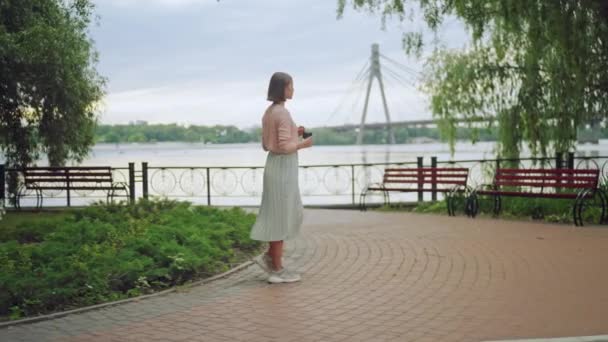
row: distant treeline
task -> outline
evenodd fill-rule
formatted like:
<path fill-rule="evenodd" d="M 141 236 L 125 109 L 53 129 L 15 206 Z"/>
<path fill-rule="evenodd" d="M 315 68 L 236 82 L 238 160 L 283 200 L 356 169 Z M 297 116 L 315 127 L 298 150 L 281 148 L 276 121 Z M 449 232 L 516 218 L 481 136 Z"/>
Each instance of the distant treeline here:
<path fill-rule="evenodd" d="M 186 127 L 175 124 L 131 124 L 127 125 L 101 125 L 97 127 L 96 134 L 96 141 L 102 143 L 148 142 L 200 142 L 220 144 L 225 143 L 243 143 L 259 141 L 260 133 L 260 129 L 253 129 L 249 131 L 241 130 L 234 126 L 201 126 L 191 125 Z"/>
<path fill-rule="evenodd" d="M 182 126 L 175 124 L 130 124 L 128 125 L 101 125 L 97 127 L 96 138 L 99 143 L 153 142 L 200 142 L 217 144 L 259 142 L 261 138 L 261 128 L 242 130 L 234 126 L 224 126 L 220 125 L 212 126 Z M 347 131 L 338 131 L 328 128 L 312 128 L 314 143 L 318 145 L 347 145 L 356 144 L 357 132 L 353 130 Z M 394 132 L 396 143 L 409 143 L 421 139 L 441 140 L 439 129 L 432 127 L 395 127 Z M 496 141 L 496 130 L 481 129 L 475 132 L 471 129 L 465 128 L 459 128 L 457 132 L 457 140 L 470 140 L 475 133 L 478 141 Z M 364 142 L 368 144 L 384 144 L 389 140 L 385 130 L 369 130 L 365 132 Z"/>

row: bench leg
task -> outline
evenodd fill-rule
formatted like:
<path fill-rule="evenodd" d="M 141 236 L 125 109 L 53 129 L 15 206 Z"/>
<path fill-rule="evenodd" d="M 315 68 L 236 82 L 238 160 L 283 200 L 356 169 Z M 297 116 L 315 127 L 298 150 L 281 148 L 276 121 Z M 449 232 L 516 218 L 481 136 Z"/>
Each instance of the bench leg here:
<path fill-rule="evenodd" d="M 448 216 L 455 216 L 453 208 L 452 194 L 450 193 L 449 192 L 446 196 L 446 202 L 448 214 Z"/>
<path fill-rule="evenodd" d="M 36 188 L 37 200 L 37 208 L 40 209 L 42 208 L 43 204 L 43 197 L 42 190 Z"/>
<path fill-rule="evenodd" d="M 384 192 L 383 190 L 383 195 L 384 205 L 390 207 L 390 197 L 389 192 L 385 190 Z"/>
<path fill-rule="evenodd" d="M 113 189 L 108 191 L 107 196 L 107 203 L 109 204 L 114 202 L 114 197 L 119 197 L 116 193 L 117 190 L 124 192 L 125 194 L 123 197 L 129 198 L 129 191 L 128 187 L 126 183 L 120 182 L 118 183 L 114 183 L 113 185 Z"/>
<path fill-rule="evenodd" d="M 602 209 L 601 213 L 600 224 L 606 224 L 607 222 L 607 213 L 608 199 L 605 192 L 601 189 L 597 190 L 599 196 L 600 196 L 602 204 Z"/>
<path fill-rule="evenodd" d="M 494 197 L 494 206 L 493 213 L 495 217 L 498 217 L 500 213 L 502 205 L 502 201 L 500 196 L 496 195 L 492 197 Z"/>
<path fill-rule="evenodd" d="M 19 211 L 21 210 L 20 201 L 20 187 L 17 191 L 17 193 L 15 195 L 15 199 L 14 206 L 17 211 Z"/>
<path fill-rule="evenodd" d="M 574 202 L 574 204 L 572 210 L 572 216 L 574 224 L 578 227 L 579 226 L 578 213 L 580 202 L 580 198 L 577 197 Z"/>
<path fill-rule="evenodd" d="M 21 185 L 17 190 L 15 198 L 15 209 L 20 211 L 22 209 L 21 206 L 21 199 L 27 195 L 26 193 L 26 189 L 24 185 Z M 35 205 L 38 205 L 38 197 L 37 200 L 37 204 Z"/>
<path fill-rule="evenodd" d="M 446 202 L 448 214 L 450 216 L 456 216 L 456 212 L 455 207 L 456 209 L 455 202 L 455 197 L 456 191 L 453 191 L 446 194 Z M 468 197 L 469 196 L 465 197 L 465 206 L 464 210 L 468 217 L 467 209 L 468 203 Z"/>
<path fill-rule="evenodd" d="M 15 198 L 15 203 L 14 205 L 16 210 L 21 210 L 21 199 L 30 195 L 35 195 L 36 201 L 35 208 L 38 210 L 42 208 L 43 202 L 43 195 L 40 189 L 36 187 L 28 189 L 25 185 L 21 185 L 18 189 Z"/>
<path fill-rule="evenodd" d="M 456 216 L 456 208 L 455 199 L 457 194 L 462 194 L 464 201 L 464 211 L 465 215 L 471 217 L 471 213 L 470 200 L 472 194 L 472 190 L 468 186 L 464 185 L 456 185 L 450 191 L 446 193 L 445 197 L 449 216 Z"/>
<path fill-rule="evenodd" d="M 468 217 L 475 218 L 476 215 L 475 200 L 474 196 L 472 194 L 468 196 L 467 196 L 465 201 L 465 213 Z"/>
<path fill-rule="evenodd" d="M 446 193 L 445 197 L 448 214 L 448 216 L 455 216 L 455 211 L 453 205 L 454 207 L 453 200 L 454 194 L 456 190 L 457 189 L 452 189 L 451 191 Z"/>
<path fill-rule="evenodd" d="M 367 192 L 367 190 L 365 190 L 360 194 L 359 209 L 362 211 L 366 211 L 367 208 L 366 207 L 365 201 Z"/>
<path fill-rule="evenodd" d="M 365 189 L 360 195 L 359 207 L 361 211 L 366 211 L 367 209 L 366 202 L 366 198 L 369 192 L 374 192 L 367 189 Z M 382 191 L 383 201 L 383 205 L 386 206 L 390 206 L 390 202 L 389 191 L 385 190 L 380 190 Z"/>
<path fill-rule="evenodd" d="M 479 212 L 479 202 L 477 193 L 473 191 L 467 196 L 466 201 L 466 206 L 465 210 L 468 216 L 472 218 L 475 218 Z"/>
<path fill-rule="evenodd" d="M 474 192 L 467 197 L 467 201 L 466 206 L 467 215 L 474 218 L 479 214 L 480 210 L 479 199 L 479 195 Z M 498 217 L 500 213 L 502 206 L 502 201 L 500 196 L 493 196 L 493 201 L 494 205 L 493 210 L 493 216 Z"/>
<path fill-rule="evenodd" d="M 586 189 L 580 193 L 575 201 L 574 210 L 574 222 L 576 226 L 584 226 L 585 222 L 584 214 L 595 209 L 599 210 L 599 218 L 597 218 L 597 224 L 603 224 L 606 219 L 606 195 L 599 190 Z"/>
<path fill-rule="evenodd" d="M 479 198 L 476 193 L 475 196 L 474 195 L 472 205 L 473 209 L 473 215 L 471 215 L 475 218 L 479 213 L 480 211 Z"/>

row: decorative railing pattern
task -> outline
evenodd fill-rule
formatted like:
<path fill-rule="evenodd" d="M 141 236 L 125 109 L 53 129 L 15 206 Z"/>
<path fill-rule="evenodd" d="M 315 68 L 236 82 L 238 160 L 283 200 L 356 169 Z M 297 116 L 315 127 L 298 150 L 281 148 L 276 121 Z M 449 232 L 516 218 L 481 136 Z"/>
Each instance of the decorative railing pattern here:
<path fill-rule="evenodd" d="M 164 196 L 172 198 L 190 198 L 205 197 L 209 204 L 213 199 L 240 198 L 256 199 L 259 203 L 259 198 L 262 194 L 264 171 L 263 167 L 156 167 L 152 166 L 148 168 L 149 178 L 149 194 L 153 196 Z M 305 198 L 324 197 L 334 197 L 334 202 L 340 196 L 343 202 L 351 202 L 368 183 L 381 181 L 384 167 L 392 165 L 404 165 L 416 163 L 395 163 L 393 164 L 358 164 L 336 165 L 313 165 L 301 166 L 299 170 L 299 183 L 301 195 Z"/>

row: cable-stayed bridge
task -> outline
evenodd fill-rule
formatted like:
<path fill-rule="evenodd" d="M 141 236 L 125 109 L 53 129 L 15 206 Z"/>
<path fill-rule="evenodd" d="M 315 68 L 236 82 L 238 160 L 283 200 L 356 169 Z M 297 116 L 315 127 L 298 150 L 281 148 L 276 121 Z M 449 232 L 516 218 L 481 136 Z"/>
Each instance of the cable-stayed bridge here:
<path fill-rule="evenodd" d="M 363 144 L 365 130 L 374 130 L 381 129 L 386 130 L 388 144 L 395 144 L 393 128 L 398 127 L 422 127 L 437 126 L 436 121 L 431 119 L 405 120 L 394 121 L 391 112 L 390 100 L 399 100 L 401 96 L 392 99 L 387 96 L 387 88 L 398 91 L 401 95 L 408 94 L 418 95 L 417 88 L 420 77 L 419 72 L 399 62 L 380 53 L 379 44 L 373 44 L 370 58 L 358 73 L 342 100 L 328 118 L 327 123 L 342 113 L 361 113 L 359 124 L 348 123 L 339 125 L 324 125 L 323 127 L 332 129 L 336 131 L 357 131 L 357 144 Z M 384 115 L 384 122 L 367 123 L 370 106 L 370 98 L 374 81 L 378 83 Z M 600 122 L 594 122 L 579 128 L 578 141 L 583 142 L 599 143 L 600 134 Z M 350 109 L 345 109 L 348 99 L 352 99 L 353 93 L 355 96 Z M 399 107 L 406 108 L 410 107 L 413 103 L 400 103 Z M 495 120 L 492 118 L 478 120 L 479 124 Z M 467 120 L 457 120 L 457 124 L 465 124 Z M 360 100 L 364 100 L 362 112 L 360 106 Z"/>

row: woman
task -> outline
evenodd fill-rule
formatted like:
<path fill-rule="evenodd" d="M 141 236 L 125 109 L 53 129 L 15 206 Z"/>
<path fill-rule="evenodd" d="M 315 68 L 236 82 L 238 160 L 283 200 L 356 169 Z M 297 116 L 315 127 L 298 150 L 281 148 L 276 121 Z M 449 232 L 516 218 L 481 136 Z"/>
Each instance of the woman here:
<path fill-rule="evenodd" d="M 294 91 L 293 80 L 289 74 L 278 72 L 272 75 L 269 86 L 267 99 L 273 102 L 266 110 L 262 119 L 262 146 L 268 153 L 264 171 L 262 201 L 258 216 L 250 234 L 252 239 L 269 242 L 269 250 L 263 255 L 253 260 L 269 274 L 268 282 L 273 283 L 295 282 L 300 280 L 300 276 L 284 268 L 282 264 L 283 241 L 291 239 L 298 235 L 303 218 L 303 212 L 298 183 L 298 149 L 312 147 L 312 137 L 300 141 L 299 136 L 303 136 L 304 128 L 296 126 L 285 106 L 286 99 L 292 99 Z"/>

